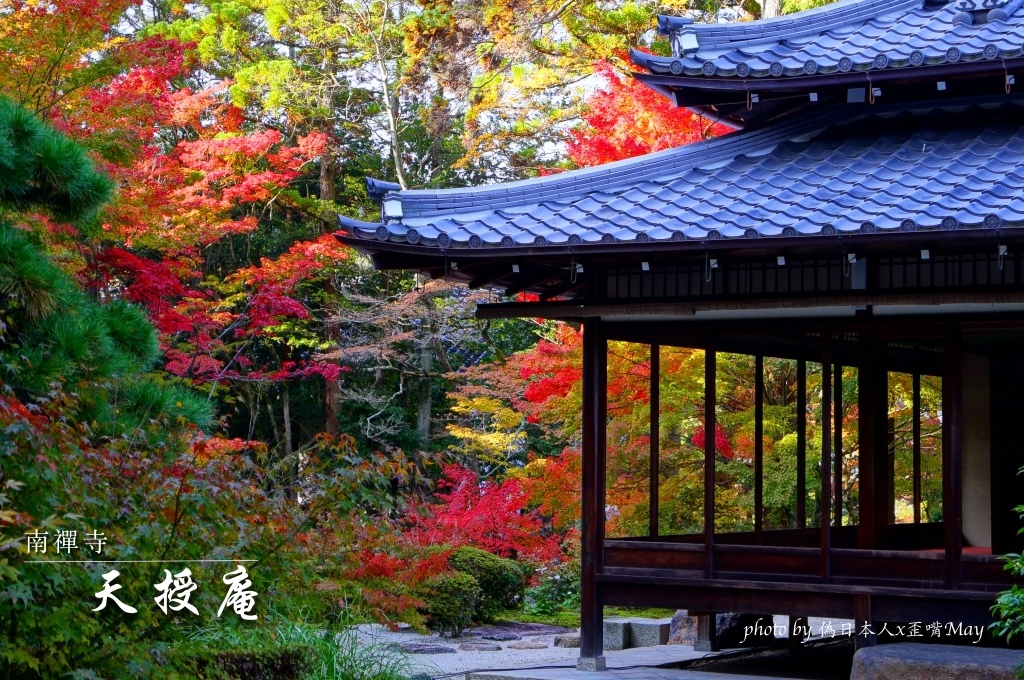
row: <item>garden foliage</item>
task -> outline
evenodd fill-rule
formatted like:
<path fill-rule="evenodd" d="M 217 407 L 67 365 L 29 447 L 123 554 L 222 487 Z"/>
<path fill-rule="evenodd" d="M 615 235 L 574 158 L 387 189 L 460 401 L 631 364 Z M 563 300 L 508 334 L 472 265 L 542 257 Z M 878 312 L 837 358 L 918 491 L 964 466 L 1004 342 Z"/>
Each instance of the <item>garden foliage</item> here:
<path fill-rule="evenodd" d="M 423 583 L 421 590 L 425 604 L 425 610 L 432 627 L 439 631 L 442 636 L 458 637 L 471 622 L 482 593 L 481 589 L 475 578 L 467 573 L 455 572 L 441 574 L 432 577 Z"/>
<path fill-rule="evenodd" d="M 501 558 L 488 552 L 472 546 L 463 546 L 454 550 L 449 557 L 449 566 L 456 571 L 471 575 L 480 587 L 481 593 L 473 613 L 474 621 L 491 622 L 500 611 L 516 608 L 521 602 L 526 586 L 522 567 L 515 561 Z"/>

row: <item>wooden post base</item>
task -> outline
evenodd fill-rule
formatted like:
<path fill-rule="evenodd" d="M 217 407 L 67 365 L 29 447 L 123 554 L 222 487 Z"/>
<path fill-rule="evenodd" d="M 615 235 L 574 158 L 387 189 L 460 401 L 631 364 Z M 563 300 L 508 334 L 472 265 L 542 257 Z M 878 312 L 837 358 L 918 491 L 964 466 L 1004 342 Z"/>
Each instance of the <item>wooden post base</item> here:
<path fill-rule="evenodd" d="M 697 637 L 694 644 L 694 651 L 704 652 L 719 651 L 720 647 L 717 638 L 717 617 L 715 613 L 697 614 L 697 622 L 698 626 Z"/>
<path fill-rule="evenodd" d="M 581 655 L 577 662 L 576 670 L 590 672 L 607 670 L 605 656 L 591 657 L 582 657 Z"/>

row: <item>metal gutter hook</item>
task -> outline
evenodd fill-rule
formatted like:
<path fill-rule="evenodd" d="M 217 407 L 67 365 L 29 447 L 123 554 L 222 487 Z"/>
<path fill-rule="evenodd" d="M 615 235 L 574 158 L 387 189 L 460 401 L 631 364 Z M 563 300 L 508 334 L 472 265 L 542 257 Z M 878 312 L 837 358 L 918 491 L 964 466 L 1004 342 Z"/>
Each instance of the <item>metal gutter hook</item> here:
<path fill-rule="evenodd" d="M 701 243 L 705 251 L 705 282 L 710 282 L 712 278 L 712 270 L 718 268 L 718 263 L 717 259 L 709 259 L 709 252 L 706 243 Z"/>

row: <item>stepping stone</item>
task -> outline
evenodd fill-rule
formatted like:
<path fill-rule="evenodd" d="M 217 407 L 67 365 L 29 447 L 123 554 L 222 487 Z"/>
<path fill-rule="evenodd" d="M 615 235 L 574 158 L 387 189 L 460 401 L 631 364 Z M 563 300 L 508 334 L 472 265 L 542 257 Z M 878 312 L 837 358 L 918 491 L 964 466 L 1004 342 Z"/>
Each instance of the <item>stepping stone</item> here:
<path fill-rule="evenodd" d="M 911 643 L 895 643 L 862 648 L 855 653 L 850 680 L 881 680 L 889 678 L 899 678 L 903 680 L 959 680 L 966 677 L 975 680 L 1011 680 L 1017 677 L 1015 669 L 1024 659 L 1024 651 L 970 646 Z"/>
<path fill-rule="evenodd" d="M 482 639 L 496 641 L 507 641 L 522 640 L 521 636 L 514 633 L 508 632 L 497 631 L 495 632 L 488 633 L 478 636 Z"/>
<path fill-rule="evenodd" d="M 456 653 L 455 649 L 451 647 L 443 645 L 429 643 L 411 642 L 406 642 L 399 645 L 400 650 L 409 654 L 439 654 Z"/>
<path fill-rule="evenodd" d="M 648 647 L 668 644 L 672 618 L 662 619 L 635 619 L 630 622 L 631 647 Z"/>
<path fill-rule="evenodd" d="M 630 619 L 618 618 L 604 619 L 604 643 L 603 647 L 605 651 L 618 651 L 626 649 L 631 646 L 631 638 Z"/>
<path fill-rule="evenodd" d="M 564 648 L 580 648 L 580 634 L 564 634 L 555 636 L 554 641 L 554 646 Z"/>
<path fill-rule="evenodd" d="M 459 645 L 458 649 L 462 651 L 473 651 L 482 652 L 501 651 L 501 646 L 496 644 L 488 643 L 480 643 L 469 642 Z"/>
<path fill-rule="evenodd" d="M 533 641 L 520 641 L 516 642 L 511 642 L 507 647 L 508 649 L 521 650 L 526 650 L 547 649 L 548 645 L 544 643 Z"/>

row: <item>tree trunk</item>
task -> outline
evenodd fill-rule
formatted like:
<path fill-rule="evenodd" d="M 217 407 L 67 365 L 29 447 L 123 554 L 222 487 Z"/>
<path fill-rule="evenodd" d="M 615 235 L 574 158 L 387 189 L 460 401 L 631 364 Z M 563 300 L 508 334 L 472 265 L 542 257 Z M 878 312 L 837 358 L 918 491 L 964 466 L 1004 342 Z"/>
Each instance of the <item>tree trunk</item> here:
<path fill-rule="evenodd" d="M 288 383 L 282 382 L 282 389 L 283 415 L 283 435 L 285 455 L 290 457 L 293 453 L 292 434 L 292 428 L 290 414 L 290 395 Z"/>
<path fill-rule="evenodd" d="M 420 367 L 423 372 L 423 376 L 420 380 L 420 389 L 417 416 L 417 432 L 425 446 L 429 443 L 432 403 L 432 387 L 429 375 L 432 364 L 432 357 L 433 353 L 429 339 L 425 339 L 420 349 Z M 424 319 L 424 326 L 428 328 L 427 319 Z"/>
<path fill-rule="evenodd" d="M 781 0 L 762 0 L 762 7 L 761 18 L 766 19 L 779 17 L 781 14 Z"/>
<path fill-rule="evenodd" d="M 282 386 L 283 420 L 283 435 L 285 455 L 287 460 L 289 460 L 290 474 L 286 486 L 286 498 L 291 501 L 298 501 L 297 488 L 297 482 L 298 468 L 297 461 L 293 460 L 292 428 L 290 412 L 290 393 L 288 383 L 283 381 Z"/>
<path fill-rule="evenodd" d="M 333 201 L 336 199 L 336 160 L 333 148 L 329 146 L 325 149 L 321 159 L 319 185 L 319 196 L 322 201 Z"/>
<path fill-rule="evenodd" d="M 320 200 L 335 202 L 336 196 L 337 170 L 333 139 L 322 155 L 321 161 L 319 183 Z M 326 379 L 325 410 L 325 428 L 328 434 L 333 436 L 338 434 L 338 405 L 340 398 L 340 388 L 338 380 Z M 339 339 L 339 323 L 335 321 L 328 321 L 326 325 L 326 334 L 328 342 Z M 325 282 L 325 289 L 328 294 L 332 295 L 338 292 L 329 276 Z M 325 233 L 337 229 L 337 224 L 333 220 L 324 224 Z"/>

